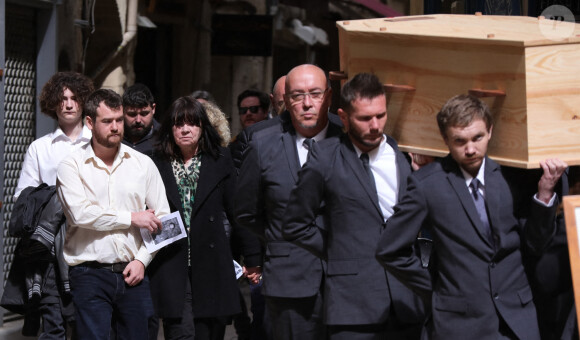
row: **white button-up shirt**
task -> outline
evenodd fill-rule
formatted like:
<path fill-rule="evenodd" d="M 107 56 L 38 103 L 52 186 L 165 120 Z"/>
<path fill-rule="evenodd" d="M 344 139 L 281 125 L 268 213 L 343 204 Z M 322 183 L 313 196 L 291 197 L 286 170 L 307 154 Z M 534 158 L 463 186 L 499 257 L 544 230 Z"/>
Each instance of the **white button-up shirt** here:
<path fill-rule="evenodd" d="M 64 257 L 67 263 L 72 266 L 88 261 L 95 261 L 103 263 L 129 262 L 135 259 L 140 260 L 146 267 L 152 259 L 143 242 L 139 228 L 131 227 L 131 213 L 153 208 L 157 217 L 167 215 L 170 211 L 163 182 L 157 168 L 149 157 L 138 152 L 122 143 L 110 170 L 100 158 L 95 156 L 92 146 L 88 143 L 64 159 L 58 167 L 57 178 L 57 191 L 67 218 L 67 231 L 64 252 Z"/>
<path fill-rule="evenodd" d="M 23 162 L 19 180 L 15 192 L 15 199 L 19 196 L 22 190 L 30 186 L 36 187 L 43 183 L 50 185 L 55 185 L 57 168 L 60 162 L 68 155 L 90 141 L 92 135 L 90 130 L 85 125 L 80 135 L 73 141 L 59 128 L 52 132 L 32 142 L 28 149 Z"/>
<path fill-rule="evenodd" d="M 383 135 L 383 139 L 378 147 L 368 152 L 369 158 L 369 164 L 373 174 L 379 200 L 379 204 L 385 221 L 394 213 L 394 208 L 398 199 L 398 190 L 399 186 L 398 179 L 398 171 L 395 150 L 388 144 L 386 135 Z M 358 157 L 362 154 L 361 150 L 353 144 Z"/>

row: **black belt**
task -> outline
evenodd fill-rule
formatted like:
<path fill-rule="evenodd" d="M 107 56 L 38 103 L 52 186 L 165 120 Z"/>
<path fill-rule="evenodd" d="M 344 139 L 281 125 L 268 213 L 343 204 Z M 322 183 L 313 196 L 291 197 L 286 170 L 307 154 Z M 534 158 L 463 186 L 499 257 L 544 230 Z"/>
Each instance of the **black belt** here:
<path fill-rule="evenodd" d="M 94 261 L 89 261 L 91 262 L 85 262 L 81 264 L 87 267 L 99 269 L 106 269 L 112 271 L 110 272 L 118 273 L 122 273 L 125 269 L 129 262 L 107 263 L 102 263 Z"/>

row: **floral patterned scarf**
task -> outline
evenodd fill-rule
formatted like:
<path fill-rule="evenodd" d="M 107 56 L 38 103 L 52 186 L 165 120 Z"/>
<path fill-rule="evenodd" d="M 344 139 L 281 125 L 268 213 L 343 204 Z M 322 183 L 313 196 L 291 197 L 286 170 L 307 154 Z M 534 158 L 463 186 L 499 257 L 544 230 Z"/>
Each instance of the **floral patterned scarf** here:
<path fill-rule="evenodd" d="M 188 234 L 189 234 L 191 216 L 192 214 L 192 208 L 195 200 L 195 196 L 200 172 L 201 160 L 201 155 L 199 154 L 192 158 L 191 163 L 186 167 L 182 160 L 173 159 L 171 163 L 173 172 L 178 188 L 184 213 L 184 223 L 186 226 Z"/>

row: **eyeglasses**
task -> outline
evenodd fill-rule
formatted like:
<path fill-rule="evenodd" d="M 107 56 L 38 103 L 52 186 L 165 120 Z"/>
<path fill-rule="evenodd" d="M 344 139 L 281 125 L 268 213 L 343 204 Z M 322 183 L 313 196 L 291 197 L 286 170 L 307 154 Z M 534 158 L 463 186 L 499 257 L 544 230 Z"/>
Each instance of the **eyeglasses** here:
<path fill-rule="evenodd" d="M 318 101 L 322 100 L 324 96 L 327 91 L 327 89 L 323 91 L 316 91 L 304 93 L 294 93 L 287 95 L 291 100 L 292 102 L 296 103 L 301 102 L 305 100 L 306 96 L 308 96 L 313 100 Z"/>
<path fill-rule="evenodd" d="M 258 113 L 258 111 L 260 108 L 260 106 L 250 106 L 248 107 L 239 107 L 239 114 L 242 115 L 246 114 L 248 110 L 253 114 Z"/>

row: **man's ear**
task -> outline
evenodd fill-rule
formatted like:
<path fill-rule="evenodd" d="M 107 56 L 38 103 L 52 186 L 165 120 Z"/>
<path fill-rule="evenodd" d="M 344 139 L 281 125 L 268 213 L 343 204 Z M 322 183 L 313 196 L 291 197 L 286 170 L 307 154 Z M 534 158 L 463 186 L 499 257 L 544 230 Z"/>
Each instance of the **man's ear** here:
<path fill-rule="evenodd" d="M 93 130 L 94 124 L 94 123 L 91 117 L 90 116 L 86 116 L 85 122 L 87 126 L 90 130 Z"/>
<path fill-rule="evenodd" d="M 156 103 L 152 103 L 154 104 L 151 104 L 151 111 L 153 115 L 155 115 Z"/>
<path fill-rule="evenodd" d="M 343 125 L 345 131 L 348 132 L 348 115 L 345 110 L 344 110 L 340 108 L 338 110 L 338 115 Z"/>
<path fill-rule="evenodd" d="M 492 135 L 493 125 L 491 125 L 488 132 L 489 134 L 490 139 Z"/>

